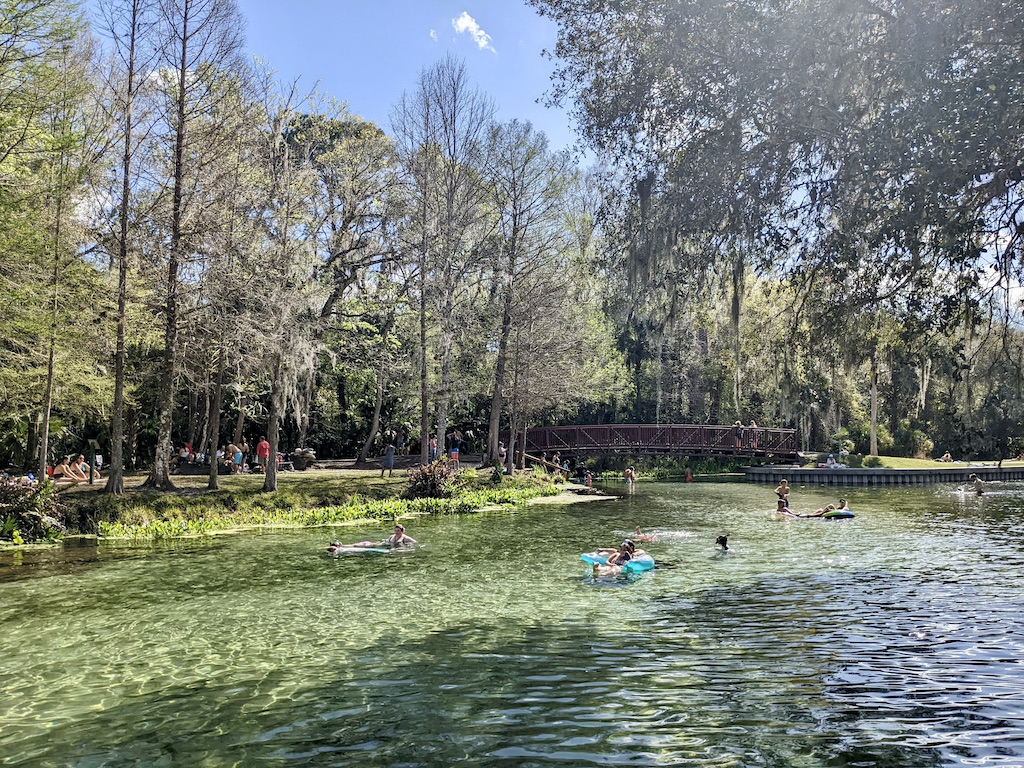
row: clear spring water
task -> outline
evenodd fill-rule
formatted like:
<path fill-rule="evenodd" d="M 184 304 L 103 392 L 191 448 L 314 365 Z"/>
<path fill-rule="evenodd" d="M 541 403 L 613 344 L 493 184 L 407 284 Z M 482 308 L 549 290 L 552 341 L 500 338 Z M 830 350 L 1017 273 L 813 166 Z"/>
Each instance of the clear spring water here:
<path fill-rule="evenodd" d="M 330 538 L 379 538 L 391 532 L 384 524 L 214 537 L 146 547 L 106 547 L 0 559 L 0 764 L 26 766 L 438 766 L 458 763 L 481 766 L 1024 766 L 1024 487 L 991 485 L 986 497 L 960 496 L 949 487 L 848 491 L 855 521 L 769 521 L 770 489 L 738 484 L 641 484 L 635 496 L 619 501 L 408 521 L 409 533 L 424 544 L 413 552 L 331 558 L 323 550 Z M 619 541 L 637 522 L 661 534 L 649 548 L 662 566 L 628 581 L 588 578 L 578 553 Z M 835 498 L 825 489 L 794 489 L 793 507 L 807 511 Z M 712 543 L 725 532 L 733 552 L 718 555 Z"/>

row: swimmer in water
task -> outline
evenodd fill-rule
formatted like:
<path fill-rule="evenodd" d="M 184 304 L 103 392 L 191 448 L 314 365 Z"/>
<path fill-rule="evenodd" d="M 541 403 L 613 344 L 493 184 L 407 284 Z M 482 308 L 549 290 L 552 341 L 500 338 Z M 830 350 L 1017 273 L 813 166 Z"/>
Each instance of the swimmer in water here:
<path fill-rule="evenodd" d="M 393 535 L 382 541 L 363 541 L 350 544 L 345 544 L 339 541 L 331 542 L 327 549 L 330 554 L 338 554 L 356 548 L 397 547 L 410 546 L 418 542 L 405 534 L 405 529 L 403 525 L 397 524 Z"/>
<path fill-rule="evenodd" d="M 773 519 L 782 519 L 788 517 L 799 517 L 789 509 L 785 500 L 781 498 L 777 502 L 777 509 L 771 513 L 770 517 Z"/>
<path fill-rule="evenodd" d="M 973 483 L 974 490 L 976 494 L 980 496 L 984 494 L 984 483 L 977 475 L 972 473 L 969 478 Z"/>
<path fill-rule="evenodd" d="M 635 529 L 634 541 L 646 541 L 651 542 L 656 541 L 656 536 L 643 533 L 640 526 L 638 524 Z"/>
<path fill-rule="evenodd" d="M 728 545 L 728 539 L 726 535 L 721 535 L 716 538 L 715 543 L 719 550 L 723 552 L 731 551 Z"/>

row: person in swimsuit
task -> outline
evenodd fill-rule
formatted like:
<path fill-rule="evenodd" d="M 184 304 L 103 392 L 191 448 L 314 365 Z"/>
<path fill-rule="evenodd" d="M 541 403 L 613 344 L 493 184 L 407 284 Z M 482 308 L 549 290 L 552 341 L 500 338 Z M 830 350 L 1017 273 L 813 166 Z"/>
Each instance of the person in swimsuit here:
<path fill-rule="evenodd" d="M 394 534 L 382 543 L 386 546 L 392 547 L 409 546 L 417 543 L 416 540 L 406 535 L 404 526 L 400 524 L 396 524 Z"/>
<path fill-rule="evenodd" d="M 973 483 L 976 494 L 980 496 L 984 494 L 984 482 L 977 475 L 972 473 L 969 478 Z"/>
<path fill-rule="evenodd" d="M 599 554 L 609 553 L 606 563 L 603 565 L 596 563 L 593 566 L 593 576 L 599 576 L 614 575 L 621 572 L 623 566 L 636 556 L 637 551 L 634 542 L 627 539 L 622 542 L 617 550 L 605 549 L 598 549 L 595 551 Z"/>
<path fill-rule="evenodd" d="M 726 535 L 721 535 L 716 538 L 716 546 L 719 550 L 724 552 L 731 551 L 728 545 L 728 539 Z"/>
<path fill-rule="evenodd" d="M 55 482 L 59 481 L 77 483 L 87 480 L 70 465 L 70 457 L 65 457 L 59 465 L 54 470 L 52 478 Z"/>
<path fill-rule="evenodd" d="M 788 507 L 788 500 L 790 491 L 789 484 L 787 479 L 781 479 L 779 486 L 774 490 L 780 500 L 784 501 Z"/>
<path fill-rule="evenodd" d="M 829 504 L 826 507 L 818 509 L 813 513 L 798 516 L 807 518 L 814 517 L 821 517 L 827 513 L 836 509 L 835 505 Z"/>
<path fill-rule="evenodd" d="M 780 498 L 777 502 L 777 509 L 771 513 L 770 517 L 773 519 L 780 519 L 784 517 L 799 517 L 789 509 L 784 499 Z"/>

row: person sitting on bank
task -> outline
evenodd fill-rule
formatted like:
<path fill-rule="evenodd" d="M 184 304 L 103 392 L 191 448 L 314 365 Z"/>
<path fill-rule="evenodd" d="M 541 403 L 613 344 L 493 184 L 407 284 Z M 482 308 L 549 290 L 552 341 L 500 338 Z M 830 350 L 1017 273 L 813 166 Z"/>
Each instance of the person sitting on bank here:
<path fill-rule="evenodd" d="M 86 478 L 71 466 L 70 457 L 66 455 L 61 463 L 54 469 L 53 478 L 54 482 L 69 482 L 75 484 L 86 481 Z"/>
<path fill-rule="evenodd" d="M 83 454 L 79 454 L 74 464 L 75 467 L 82 476 L 84 480 L 88 480 L 90 469 L 89 464 L 87 463 Z M 98 469 L 93 469 L 93 475 L 94 479 L 100 479 L 100 474 Z"/>

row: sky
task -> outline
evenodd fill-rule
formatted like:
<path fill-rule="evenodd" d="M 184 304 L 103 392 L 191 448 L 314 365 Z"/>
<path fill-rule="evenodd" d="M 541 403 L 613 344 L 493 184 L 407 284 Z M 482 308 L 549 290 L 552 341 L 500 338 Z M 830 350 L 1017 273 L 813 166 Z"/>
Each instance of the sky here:
<path fill-rule="evenodd" d="M 519 0 L 290 0 L 236 0 L 246 23 L 247 50 L 277 71 L 279 79 L 289 83 L 299 77 L 300 89 L 317 89 L 348 104 L 350 112 L 377 123 L 390 133 L 390 110 L 405 91 L 413 92 L 419 73 L 450 53 L 464 62 L 472 84 L 483 90 L 497 103 L 499 120 L 525 119 L 547 134 L 552 149 L 568 148 L 577 140 L 566 112 L 540 103 L 549 87 L 553 63 L 540 53 L 555 46 L 556 26 Z"/>

